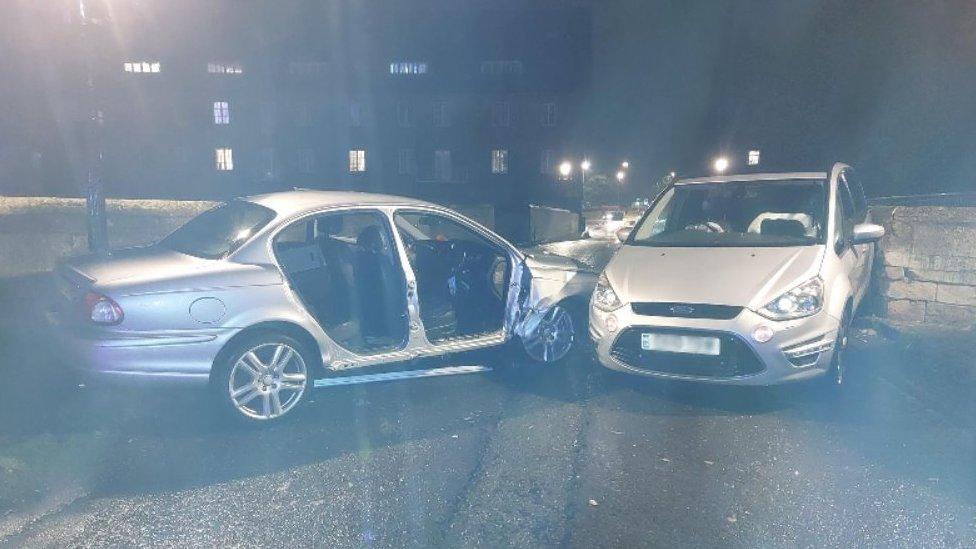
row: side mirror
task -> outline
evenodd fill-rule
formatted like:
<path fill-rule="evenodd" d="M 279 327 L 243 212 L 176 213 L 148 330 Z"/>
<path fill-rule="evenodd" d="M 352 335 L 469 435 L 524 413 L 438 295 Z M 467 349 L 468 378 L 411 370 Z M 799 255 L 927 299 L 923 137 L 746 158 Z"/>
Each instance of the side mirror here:
<path fill-rule="evenodd" d="M 850 240 L 852 244 L 864 244 L 876 242 L 882 238 L 885 234 L 885 228 L 879 225 L 871 223 L 862 223 L 854 226 L 852 232 Z"/>

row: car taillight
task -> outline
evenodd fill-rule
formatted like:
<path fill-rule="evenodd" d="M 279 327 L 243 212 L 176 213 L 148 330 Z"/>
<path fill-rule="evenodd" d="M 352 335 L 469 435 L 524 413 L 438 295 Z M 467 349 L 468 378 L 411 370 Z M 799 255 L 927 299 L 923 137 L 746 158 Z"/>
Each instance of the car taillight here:
<path fill-rule="evenodd" d="M 85 310 L 92 322 L 102 325 L 112 325 L 120 323 L 123 318 L 123 311 L 117 303 L 107 296 L 89 291 L 85 296 L 84 300 Z"/>

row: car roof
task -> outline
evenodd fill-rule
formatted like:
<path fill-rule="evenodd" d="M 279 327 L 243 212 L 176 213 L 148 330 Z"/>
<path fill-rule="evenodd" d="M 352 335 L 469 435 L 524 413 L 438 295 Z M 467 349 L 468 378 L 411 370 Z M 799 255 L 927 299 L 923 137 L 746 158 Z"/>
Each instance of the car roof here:
<path fill-rule="evenodd" d="M 444 208 L 435 204 L 416 199 L 398 196 L 381 194 L 349 191 L 333 191 L 302 189 L 249 196 L 242 199 L 273 209 L 280 216 L 287 216 L 317 209 L 335 206 L 402 206 L 411 207 Z"/>
<path fill-rule="evenodd" d="M 682 179 L 675 182 L 675 185 L 685 185 L 711 183 L 742 182 L 756 182 L 771 181 L 794 180 L 825 180 L 830 176 L 825 172 L 784 172 L 782 173 L 757 173 L 733 175 L 727 175 Z"/>

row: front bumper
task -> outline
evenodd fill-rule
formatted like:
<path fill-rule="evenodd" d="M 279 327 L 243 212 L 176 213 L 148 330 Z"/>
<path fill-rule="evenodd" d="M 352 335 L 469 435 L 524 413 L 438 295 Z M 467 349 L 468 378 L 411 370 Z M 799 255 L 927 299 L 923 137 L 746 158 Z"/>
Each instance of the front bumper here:
<path fill-rule="evenodd" d="M 82 379 L 90 382 L 159 383 L 206 385 L 216 356 L 228 341 L 237 333 L 237 329 L 214 329 L 146 332 L 135 332 L 64 322 L 62 316 L 56 313 L 49 313 L 47 319 L 52 341 L 56 342 L 56 352 L 66 366 Z"/>
<path fill-rule="evenodd" d="M 809 379 L 825 374 L 829 369 L 834 351 L 833 347 L 840 321 L 823 311 L 810 317 L 789 321 L 771 321 L 745 308 L 735 318 L 727 320 L 694 318 L 646 316 L 635 314 L 628 304 L 610 313 L 603 312 L 590 305 L 589 329 L 598 360 L 604 367 L 623 372 L 651 377 L 735 385 L 771 385 Z M 640 330 L 645 328 L 649 331 L 667 331 L 672 333 L 707 334 L 735 340 L 754 354 L 760 365 L 756 372 L 739 375 L 716 375 L 684 374 L 674 368 L 663 366 L 659 368 L 621 359 L 621 352 L 612 352 L 621 335 L 631 329 Z M 773 329 L 773 338 L 765 343 L 758 343 L 751 337 L 754 330 L 763 324 Z M 617 329 L 613 331 L 608 330 L 607 320 L 611 315 L 615 318 Z M 680 357 L 687 360 L 695 355 Z"/>

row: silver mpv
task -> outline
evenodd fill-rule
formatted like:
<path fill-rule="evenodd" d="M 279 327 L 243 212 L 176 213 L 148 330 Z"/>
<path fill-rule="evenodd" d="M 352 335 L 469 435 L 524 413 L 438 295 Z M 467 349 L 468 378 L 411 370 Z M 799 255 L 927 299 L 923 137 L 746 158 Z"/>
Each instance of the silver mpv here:
<path fill-rule="evenodd" d="M 875 242 L 884 235 L 883 227 L 871 223 L 863 191 L 849 165 L 836 164 L 829 173 L 774 173 L 678 180 L 660 195 L 601 274 L 591 300 L 589 327 L 599 361 L 608 368 L 644 376 L 743 385 L 768 385 L 823 376 L 839 385 L 845 377 L 841 357 L 852 317 L 865 296 L 870 281 Z"/>
<path fill-rule="evenodd" d="M 515 338 L 531 358 L 548 363 L 564 358 L 574 344 L 574 324 L 566 304 L 579 299 L 583 310 L 598 274 L 572 259 L 541 254 L 527 255 L 481 225 L 447 208 L 407 198 L 351 192 L 291 191 L 231 200 L 193 219 L 155 245 L 66 261 L 56 271 L 63 307 L 49 316 L 71 364 L 87 376 L 159 382 L 177 380 L 209 384 L 220 404 L 236 418 L 259 420 L 279 419 L 297 406 L 321 376 L 334 381 L 356 369 L 374 365 L 398 380 L 411 371 L 420 377 L 477 371 L 477 366 L 420 371 L 411 365 L 411 359 L 503 345 Z"/>

